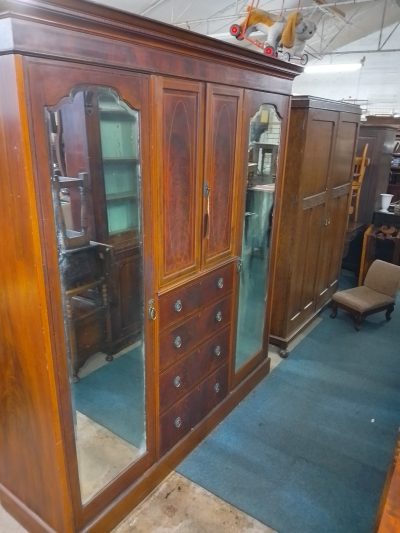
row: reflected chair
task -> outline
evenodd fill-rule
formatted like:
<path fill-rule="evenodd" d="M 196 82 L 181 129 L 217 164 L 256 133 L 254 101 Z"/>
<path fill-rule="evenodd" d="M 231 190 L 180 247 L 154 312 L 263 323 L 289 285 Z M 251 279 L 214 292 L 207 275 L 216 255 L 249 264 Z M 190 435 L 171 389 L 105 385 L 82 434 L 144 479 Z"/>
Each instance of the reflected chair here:
<path fill-rule="evenodd" d="M 53 199 L 59 249 L 59 268 L 62 280 L 63 297 L 70 363 L 74 383 L 79 380 L 78 372 L 87 360 L 97 352 L 105 352 L 107 361 L 114 360 L 111 351 L 111 341 L 110 280 L 114 259 L 112 246 L 90 240 L 88 228 L 88 211 L 87 206 L 88 176 L 87 172 L 80 172 L 77 177 L 68 177 L 55 174 L 52 179 Z"/>
<path fill-rule="evenodd" d="M 369 144 L 365 144 L 363 148 L 361 156 L 356 156 L 354 163 L 354 169 L 352 182 L 351 189 L 351 200 L 349 213 L 351 221 L 357 221 L 358 219 L 359 204 L 360 200 L 361 189 L 365 175 L 366 170 L 370 163 L 370 159 L 367 157 L 368 145 Z"/>
<path fill-rule="evenodd" d="M 332 309 L 331 318 L 335 318 L 339 307 L 352 314 L 355 328 L 358 331 L 362 322 L 368 315 L 382 311 L 386 311 L 386 320 L 389 321 L 395 305 L 395 298 L 400 282 L 400 266 L 389 263 L 379 260 L 375 260 L 370 267 L 368 271 L 363 285 L 353 288 L 336 292 L 332 298 Z"/>

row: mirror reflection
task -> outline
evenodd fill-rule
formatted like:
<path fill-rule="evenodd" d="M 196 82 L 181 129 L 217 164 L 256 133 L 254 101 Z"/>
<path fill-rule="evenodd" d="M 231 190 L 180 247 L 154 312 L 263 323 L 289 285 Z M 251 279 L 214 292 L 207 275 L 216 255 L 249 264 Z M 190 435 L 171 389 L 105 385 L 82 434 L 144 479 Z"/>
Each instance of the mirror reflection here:
<path fill-rule="evenodd" d="M 57 106 L 46 110 L 51 155 L 53 204 L 55 214 L 65 330 L 69 368 L 79 475 L 82 499 L 84 503 L 146 452 L 146 445 L 143 271 L 139 135 L 139 112 L 130 108 L 112 89 L 99 87 L 78 88 Z"/>
<path fill-rule="evenodd" d="M 281 121 L 272 105 L 263 104 L 252 118 L 250 124 L 248 158 L 248 170 L 244 230 L 242 246 L 239 298 L 239 309 L 237 331 L 235 366 L 237 370 L 262 350 L 268 282 L 268 265 L 270 240 L 272 225 L 275 185 L 277 173 L 277 164 L 281 130 Z"/>

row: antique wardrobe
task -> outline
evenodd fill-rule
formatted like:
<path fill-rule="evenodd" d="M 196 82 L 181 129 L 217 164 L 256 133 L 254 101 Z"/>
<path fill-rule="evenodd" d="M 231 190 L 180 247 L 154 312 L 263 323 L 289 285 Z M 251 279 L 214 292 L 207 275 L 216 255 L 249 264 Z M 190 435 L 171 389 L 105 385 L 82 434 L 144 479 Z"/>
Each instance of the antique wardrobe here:
<path fill-rule="evenodd" d="M 1 293 L 0 452 L 0 502 L 30 531 L 109 531 L 268 373 L 268 280 L 275 266 L 269 258 L 277 240 L 271 223 L 275 200 L 275 220 L 280 218 L 279 204 L 292 81 L 301 68 L 176 28 L 81 1 L 0 0 L 0 210 L 3 233 L 0 260 Z"/>
<path fill-rule="evenodd" d="M 288 140 L 288 152 L 285 169 L 285 179 L 282 189 L 280 207 L 283 213 L 278 222 L 277 233 L 276 266 L 273 282 L 272 309 L 270 327 L 270 342 L 281 347 L 281 356 L 287 355 L 288 344 L 309 324 L 330 300 L 333 293 L 337 290 L 348 218 L 354 158 L 357 141 L 361 111 L 358 106 L 310 96 L 296 96 L 292 98 Z"/>

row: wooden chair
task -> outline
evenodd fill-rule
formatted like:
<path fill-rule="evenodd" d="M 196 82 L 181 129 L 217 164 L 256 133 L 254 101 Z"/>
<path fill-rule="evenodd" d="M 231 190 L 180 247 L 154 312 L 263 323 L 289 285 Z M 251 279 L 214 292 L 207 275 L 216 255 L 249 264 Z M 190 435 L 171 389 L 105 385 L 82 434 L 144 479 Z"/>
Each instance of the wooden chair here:
<path fill-rule="evenodd" d="M 353 288 L 336 292 L 332 298 L 332 309 L 331 318 L 335 318 L 339 307 L 347 311 L 353 316 L 355 328 L 358 331 L 362 322 L 366 316 L 382 311 L 386 311 L 386 320 L 389 321 L 395 305 L 395 298 L 400 282 L 400 266 L 389 263 L 379 260 L 375 260 L 372 264 L 368 271 L 363 285 Z"/>
<path fill-rule="evenodd" d="M 365 175 L 366 170 L 370 163 L 370 159 L 367 157 L 368 145 L 369 144 L 365 144 L 363 148 L 361 156 L 357 156 L 355 159 L 351 193 L 351 201 L 349 213 L 349 220 L 357 221 L 358 217 L 359 205 L 361 189 L 362 185 Z"/>

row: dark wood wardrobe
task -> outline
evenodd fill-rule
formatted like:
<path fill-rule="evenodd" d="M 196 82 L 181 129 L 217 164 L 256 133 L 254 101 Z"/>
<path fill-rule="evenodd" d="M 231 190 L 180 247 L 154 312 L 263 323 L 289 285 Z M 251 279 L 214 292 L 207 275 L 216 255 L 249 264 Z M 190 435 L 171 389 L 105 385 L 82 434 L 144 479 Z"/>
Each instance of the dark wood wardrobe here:
<path fill-rule="evenodd" d="M 269 372 L 268 346 L 269 282 L 276 266 L 268 261 L 278 243 L 271 216 L 284 220 L 279 200 L 281 193 L 292 80 L 302 68 L 180 29 L 78 0 L 0 1 L 0 214 L 4 235 L 1 257 L 0 339 L 2 348 L 0 382 L 0 499 L 5 508 L 30 531 L 109 531 L 175 467 L 182 458 Z M 289 146 L 289 159 L 298 154 L 298 146 Z M 349 124 L 339 125 L 350 138 Z M 343 184 L 338 174 L 332 189 Z M 337 150 L 353 150 L 337 144 Z"/>
<path fill-rule="evenodd" d="M 307 326 L 329 300 L 337 289 L 348 217 L 354 157 L 358 134 L 361 109 L 357 106 L 309 96 L 297 96 L 292 99 L 288 141 L 288 152 L 285 168 L 285 179 L 282 191 L 280 217 L 277 226 L 277 243 L 276 266 L 274 273 L 270 334 L 270 342 L 281 347 L 281 355 L 286 356 L 288 343 Z"/>

